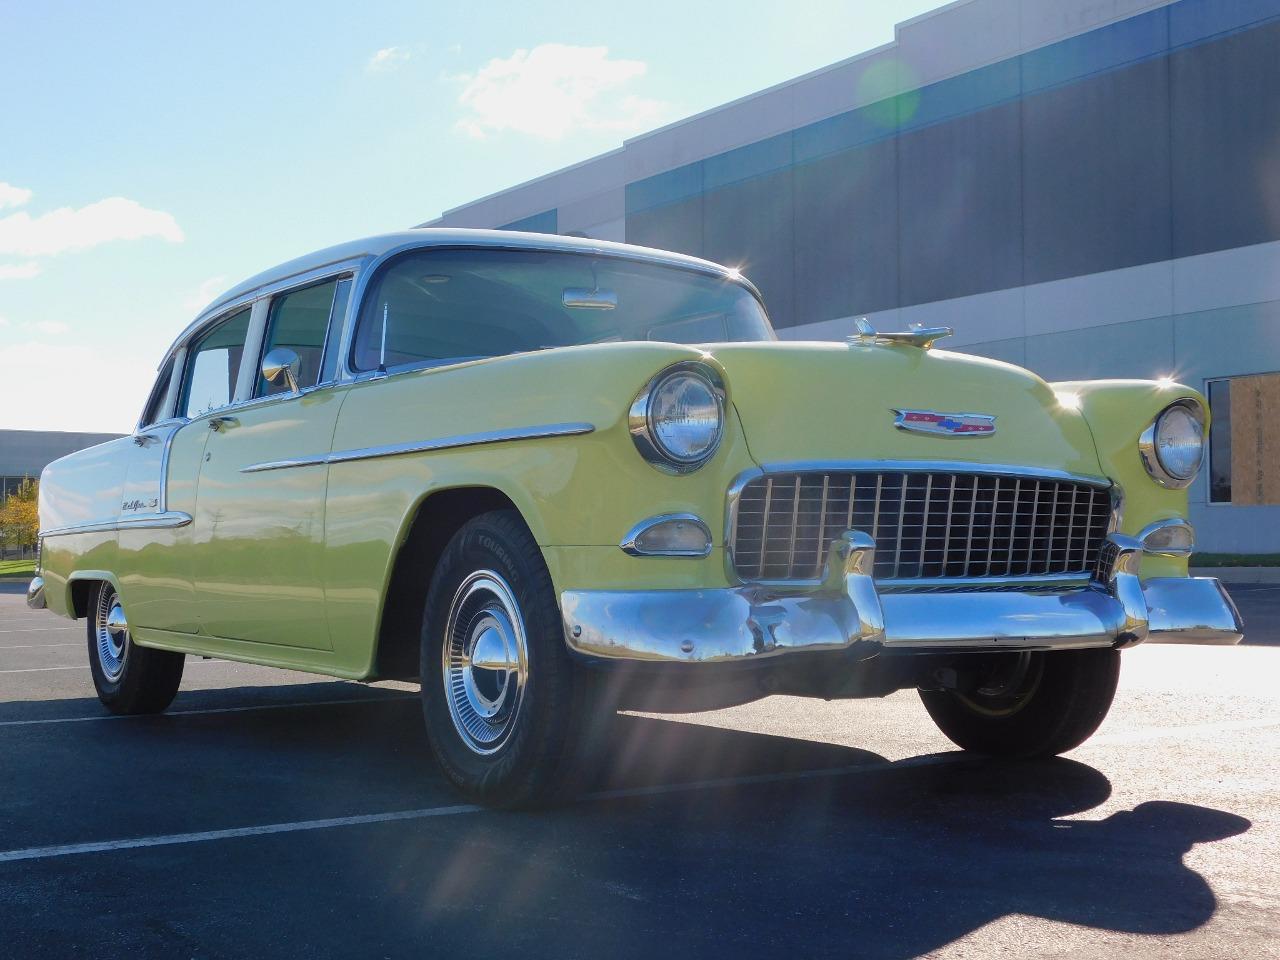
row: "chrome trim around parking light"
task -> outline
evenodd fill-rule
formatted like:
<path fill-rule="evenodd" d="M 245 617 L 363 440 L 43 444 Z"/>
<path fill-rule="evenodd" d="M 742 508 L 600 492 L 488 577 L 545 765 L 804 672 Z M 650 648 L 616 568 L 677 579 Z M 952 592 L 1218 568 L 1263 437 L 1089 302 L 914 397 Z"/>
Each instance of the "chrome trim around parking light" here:
<path fill-rule="evenodd" d="M 630 529 L 619 544 L 620 548 L 629 555 L 639 557 L 653 557 L 657 556 L 702 558 L 708 556 L 712 550 L 712 536 L 709 526 L 698 516 L 688 513 L 679 513 L 654 516 L 641 521 Z M 684 522 L 692 524 L 699 528 L 705 537 L 705 548 L 695 551 L 665 550 L 661 551 L 647 550 L 639 546 L 637 540 L 648 530 L 669 522 Z"/>

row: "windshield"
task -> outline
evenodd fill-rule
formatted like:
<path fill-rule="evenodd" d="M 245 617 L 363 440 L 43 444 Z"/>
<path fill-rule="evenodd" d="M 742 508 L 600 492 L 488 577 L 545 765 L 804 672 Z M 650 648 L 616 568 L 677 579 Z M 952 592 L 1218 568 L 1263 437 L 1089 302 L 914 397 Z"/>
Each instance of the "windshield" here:
<path fill-rule="evenodd" d="M 672 267 L 595 255 L 539 251 L 460 249 L 419 251 L 399 257 L 379 272 L 364 303 L 352 350 L 352 366 L 356 371 L 458 361 L 562 346 L 621 341 L 661 341 L 688 344 L 775 339 L 763 307 L 748 288 L 734 281 Z"/>

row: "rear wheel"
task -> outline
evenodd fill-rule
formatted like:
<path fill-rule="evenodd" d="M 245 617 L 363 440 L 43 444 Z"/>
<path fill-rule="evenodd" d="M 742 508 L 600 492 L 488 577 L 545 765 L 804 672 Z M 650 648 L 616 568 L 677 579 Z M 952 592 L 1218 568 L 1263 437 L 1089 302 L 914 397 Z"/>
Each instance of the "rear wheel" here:
<path fill-rule="evenodd" d="M 1011 653 L 990 656 L 977 677 L 962 690 L 920 690 L 920 695 L 929 714 L 944 734 L 963 749 L 994 756 L 1028 758 L 1056 755 L 1077 747 L 1095 732 L 1111 707 L 1118 681 L 1120 653 L 1112 648 L 1068 651 Z"/>
<path fill-rule="evenodd" d="M 156 713 L 166 709 L 177 693 L 181 680 L 185 658 L 183 654 L 140 647 L 133 642 L 122 602 L 114 586 L 104 581 L 93 594 L 87 625 L 88 650 L 92 676 L 99 699 L 111 712 L 124 715 Z"/>
<path fill-rule="evenodd" d="M 452 538 L 434 572 L 424 612 L 420 670 L 424 714 L 431 746 L 446 776 L 458 789 L 476 800 L 499 806 L 528 806 L 554 797 L 566 784 L 582 734 L 580 720 L 587 712 L 588 681 L 568 658 L 559 610 L 541 550 L 515 511 L 496 511 L 473 518 Z"/>

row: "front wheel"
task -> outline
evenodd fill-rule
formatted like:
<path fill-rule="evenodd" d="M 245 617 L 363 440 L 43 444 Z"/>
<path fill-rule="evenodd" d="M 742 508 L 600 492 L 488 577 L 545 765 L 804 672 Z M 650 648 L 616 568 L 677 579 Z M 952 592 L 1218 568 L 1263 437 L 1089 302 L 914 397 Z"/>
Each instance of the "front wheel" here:
<path fill-rule="evenodd" d="M 920 690 L 920 696 L 929 714 L 946 737 L 965 750 L 999 757 L 1030 758 L 1057 755 L 1079 746 L 1097 730 L 1111 706 L 1118 683 L 1120 654 L 1111 648 L 1067 651 L 1011 653 L 988 656 L 979 675 L 963 690 Z"/>
<path fill-rule="evenodd" d="M 554 591 L 541 550 L 515 511 L 495 511 L 471 519 L 453 536 L 436 567 L 428 593 L 423 619 L 420 672 L 424 715 L 431 746 L 446 776 L 460 791 L 482 802 L 499 806 L 529 806 L 554 796 L 566 784 L 575 744 L 581 739 L 587 680 L 569 659 Z"/>
<path fill-rule="evenodd" d="M 158 713 L 166 709 L 177 693 L 181 680 L 185 658 L 184 654 L 136 646 L 132 639 L 122 602 L 114 586 L 104 581 L 94 593 L 87 623 L 88 652 L 93 680 L 99 699 L 112 713 L 126 715 Z"/>

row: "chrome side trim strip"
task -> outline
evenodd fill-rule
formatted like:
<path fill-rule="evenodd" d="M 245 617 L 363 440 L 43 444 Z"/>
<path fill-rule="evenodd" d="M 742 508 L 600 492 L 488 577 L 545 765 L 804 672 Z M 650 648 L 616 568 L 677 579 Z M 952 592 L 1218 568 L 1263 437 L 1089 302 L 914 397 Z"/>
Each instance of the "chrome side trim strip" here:
<path fill-rule="evenodd" d="M 41 538 L 83 533 L 109 532 L 119 530 L 155 528 L 176 528 L 188 525 L 192 522 L 192 517 L 187 513 L 177 511 L 90 522 L 43 530 L 38 533 Z"/>
<path fill-rule="evenodd" d="M 349 462 L 418 453 L 436 451 L 511 441 L 587 434 L 594 431 L 594 425 L 583 422 L 570 422 L 459 435 L 429 440 L 336 451 L 328 454 L 257 463 L 242 468 L 240 472 L 251 473 L 308 466 Z"/>

